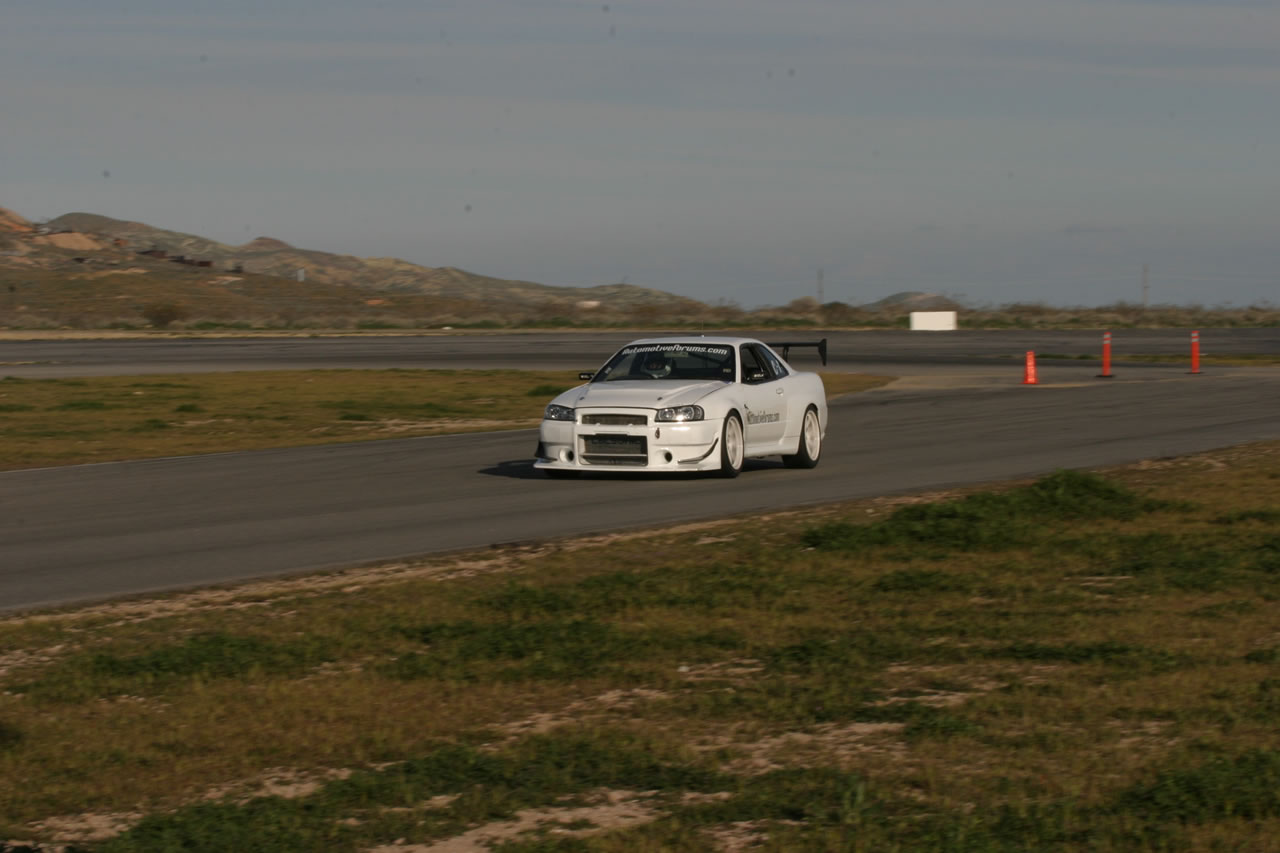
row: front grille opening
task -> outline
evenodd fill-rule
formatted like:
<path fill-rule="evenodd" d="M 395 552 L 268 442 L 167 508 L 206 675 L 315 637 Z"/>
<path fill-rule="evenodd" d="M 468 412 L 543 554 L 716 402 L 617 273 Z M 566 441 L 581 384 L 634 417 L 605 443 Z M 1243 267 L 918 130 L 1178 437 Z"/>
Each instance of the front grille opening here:
<path fill-rule="evenodd" d="M 615 435 L 587 435 L 581 437 L 582 447 L 580 454 L 581 461 L 586 464 L 640 467 L 646 466 L 648 462 L 647 438 L 643 436 Z"/>
<path fill-rule="evenodd" d="M 584 463 L 592 465 L 626 466 L 631 467 L 647 467 L 647 457 L 623 456 L 609 456 L 594 454 L 584 454 L 581 458 Z"/>
<path fill-rule="evenodd" d="M 629 414 L 595 413 L 586 413 L 581 416 L 581 423 L 585 425 L 628 426 L 645 426 L 648 422 L 647 416 L 642 414 L 635 415 Z"/>

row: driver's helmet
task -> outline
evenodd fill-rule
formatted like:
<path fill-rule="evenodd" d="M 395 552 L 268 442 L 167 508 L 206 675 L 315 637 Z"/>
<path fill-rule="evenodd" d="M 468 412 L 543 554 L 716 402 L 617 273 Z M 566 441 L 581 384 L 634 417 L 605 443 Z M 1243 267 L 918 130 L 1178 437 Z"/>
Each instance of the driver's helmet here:
<path fill-rule="evenodd" d="M 656 379 L 665 377 L 670 374 L 672 369 L 671 364 L 667 358 L 660 352 L 645 354 L 641 368 L 642 372 L 651 377 Z"/>

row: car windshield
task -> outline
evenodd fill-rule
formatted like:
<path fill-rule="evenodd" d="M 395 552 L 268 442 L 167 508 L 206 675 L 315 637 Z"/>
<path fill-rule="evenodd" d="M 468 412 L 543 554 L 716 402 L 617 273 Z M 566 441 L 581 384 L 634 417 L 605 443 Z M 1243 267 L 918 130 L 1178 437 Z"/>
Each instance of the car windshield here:
<path fill-rule="evenodd" d="M 716 380 L 730 382 L 735 380 L 735 365 L 732 348 L 728 346 L 696 343 L 655 343 L 651 344 L 635 344 L 625 347 L 613 356 L 596 375 L 593 381 L 598 382 L 630 380 L 650 381 L 655 380 Z"/>

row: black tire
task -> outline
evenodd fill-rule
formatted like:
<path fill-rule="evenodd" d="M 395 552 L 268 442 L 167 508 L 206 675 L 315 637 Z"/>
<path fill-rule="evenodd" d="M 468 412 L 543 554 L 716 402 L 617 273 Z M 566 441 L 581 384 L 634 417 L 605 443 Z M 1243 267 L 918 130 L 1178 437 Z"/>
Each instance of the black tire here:
<path fill-rule="evenodd" d="M 740 474 L 745 461 L 745 438 L 741 420 L 736 412 L 731 412 L 725 419 L 722 431 L 720 446 L 720 461 L 721 465 L 719 473 L 721 477 L 730 479 L 735 478 Z"/>
<path fill-rule="evenodd" d="M 787 467 L 794 468 L 813 469 L 818 463 L 822 448 L 822 437 L 821 426 L 816 407 L 810 405 L 806 411 L 803 419 L 798 452 L 793 455 L 783 455 L 783 462 Z"/>

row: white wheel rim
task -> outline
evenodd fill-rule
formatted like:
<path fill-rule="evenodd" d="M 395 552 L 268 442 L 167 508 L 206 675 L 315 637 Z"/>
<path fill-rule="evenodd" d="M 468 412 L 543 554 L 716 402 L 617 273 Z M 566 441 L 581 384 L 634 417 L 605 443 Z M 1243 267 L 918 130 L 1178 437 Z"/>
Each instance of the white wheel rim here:
<path fill-rule="evenodd" d="M 821 449 L 821 432 L 816 413 L 809 411 L 805 414 L 804 425 L 804 434 L 805 444 L 811 459 L 817 460 Z"/>
<path fill-rule="evenodd" d="M 727 458 L 732 468 L 736 469 L 741 466 L 743 455 L 742 425 L 734 418 L 730 418 L 726 425 L 724 442 Z"/>

